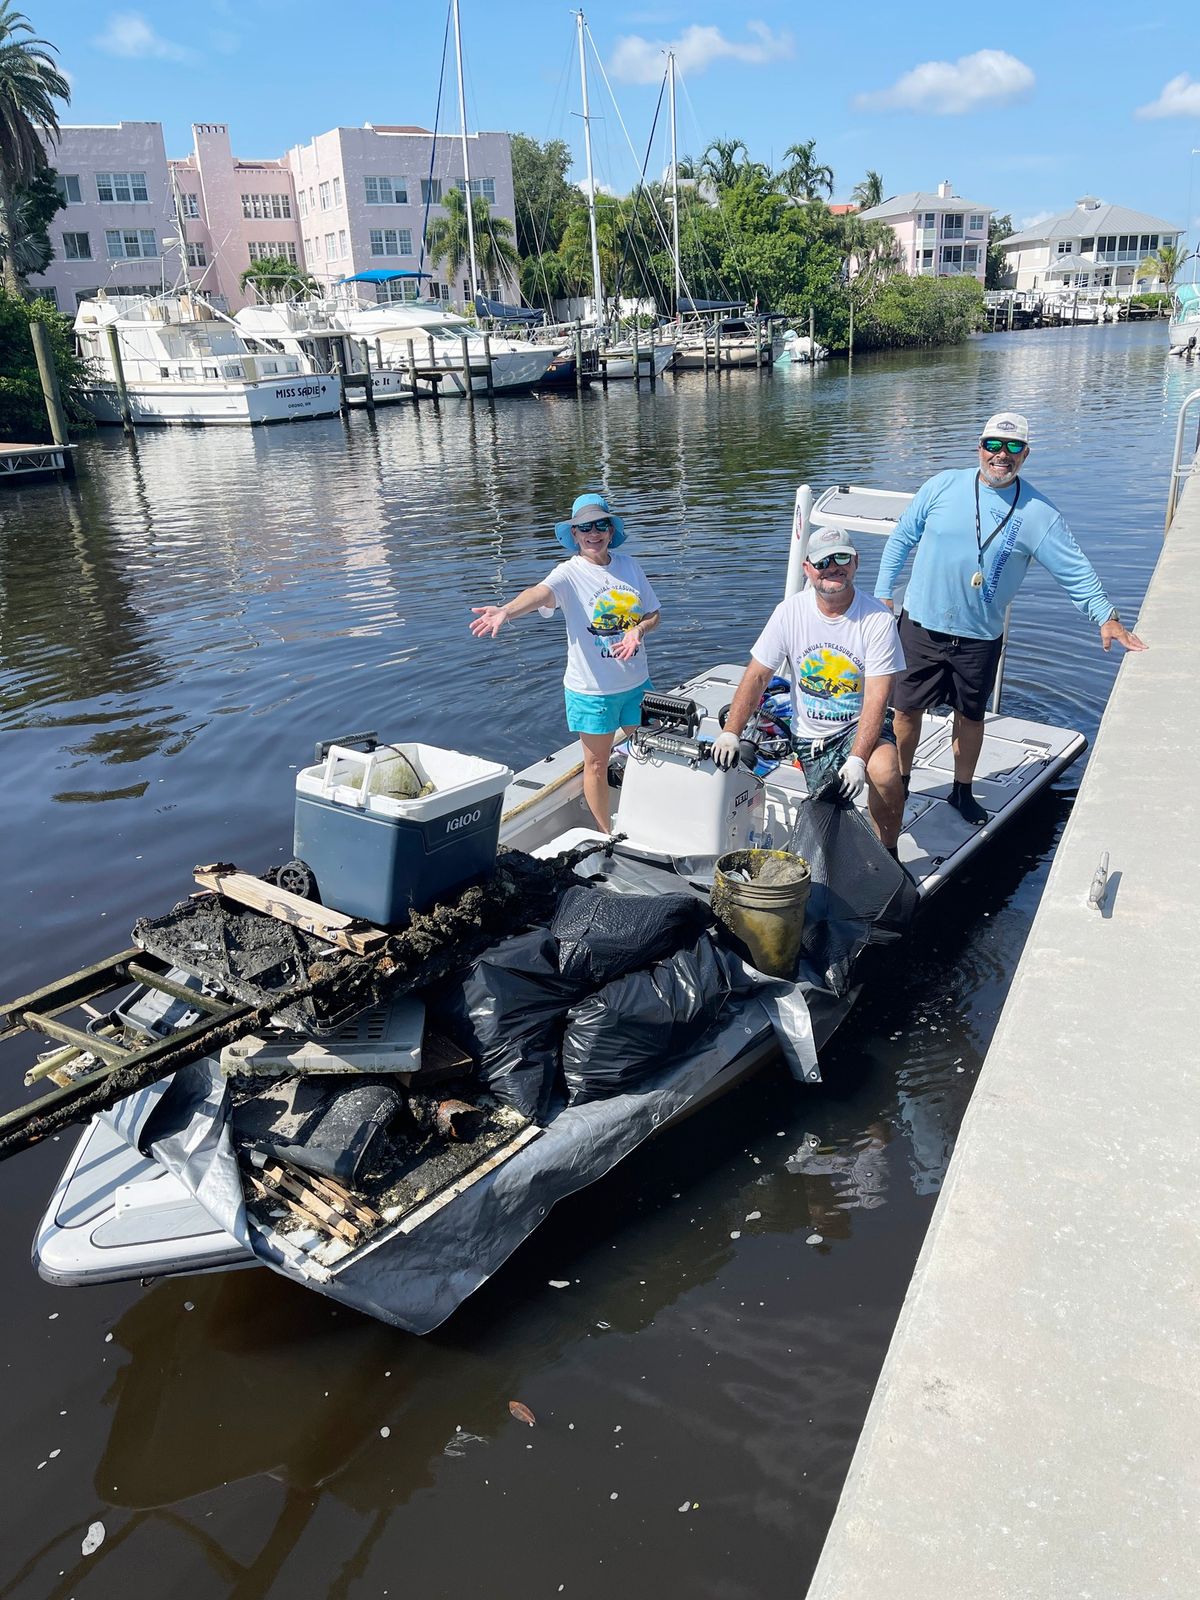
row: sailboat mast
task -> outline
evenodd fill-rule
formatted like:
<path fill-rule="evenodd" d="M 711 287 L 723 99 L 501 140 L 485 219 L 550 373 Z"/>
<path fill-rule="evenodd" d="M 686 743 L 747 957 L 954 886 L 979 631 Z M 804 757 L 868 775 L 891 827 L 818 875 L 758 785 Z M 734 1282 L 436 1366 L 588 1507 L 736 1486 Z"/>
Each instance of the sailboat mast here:
<path fill-rule="evenodd" d="M 591 136 L 585 49 L 585 14 L 581 10 L 576 13 L 582 93 L 582 109 L 585 144 L 587 196 L 592 263 L 594 298 L 594 321 L 597 331 L 603 327 L 603 292 L 598 245 Z"/>
<path fill-rule="evenodd" d="M 669 113 L 670 117 L 671 151 L 672 210 L 673 219 L 672 242 L 675 282 L 675 314 L 679 318 L 682 281 L 679 236 L 679 201 L 675 83 L 675 54 L 671 50 L 668 54 Z"/>
<path fill-rule="evenodd" d="M 464 178 L 464 189 L 468 236 L 471 298 L 479 293 L 479 285 L 473 215 L 473 197 L 471 191 L 467 131 L 467 124 L 459 4 L 459 0 L 452 0 L 455 37 L 457 72 Z"/>

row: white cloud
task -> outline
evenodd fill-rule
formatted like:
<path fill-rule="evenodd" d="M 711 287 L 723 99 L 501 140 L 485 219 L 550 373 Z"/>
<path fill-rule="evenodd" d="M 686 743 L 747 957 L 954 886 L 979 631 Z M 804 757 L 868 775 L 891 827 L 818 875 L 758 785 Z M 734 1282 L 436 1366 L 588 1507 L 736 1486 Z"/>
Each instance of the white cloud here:
<path fill-rule="evenodd" d="M 160 36 L 139 12 L 117 12 L 109 15 L 104 31 L 93 40 L 98 48 L 111 55 L 135 59 L 148 59 L 183 60 L 190 54 L 185 48 Z"/>
<path fill-rule="evenodd" d="M 1059 213 L 1048 210 L 1044 210 L 1033 215 L 1023 219 L 1020 225 L 1020 231 L 1025 231 L 1037 227 L 1053 218 Z"/>
<path fill-rule="evenodd" d="M 1135 114 L 1139 119 L 1152 119 L 1172 117 L 1185 117 L 1200 118 L 1200 82 L 1193 81 L 1188 73 L 1181 73 L 1167 82 L 1156 100 L 1138 108 Z"/>
<path fill-rule="evenodd" d="M 1032 69 L 1003 50 L 985 49 L 951 62 L 939 61 L 926 62 L 905 73 L 889 89 L 860 94 L 855 97 L 855 105 L 862 108 L 884 110 L 908 110 L 943 115 L 961 114 L 986 106 L 1002 106 L 1026 97 L 1036 82 Z"/>
<path fill-rule="evenodd" d="M 665 52 L 674 50 L 678 69 L 685 74 L 699 74 L 720 59 L 730 59 L 751 65 L 763 65 L 775 60 L 791 58 L 794 51 L 793 36 L 785 30 L 775 34 L 764 22 L 752 21 L 746 24 L 751 41 L 740 43 L 727 39 L 716 26 L 690 25 L 674 40 L 650 40 L 636 34 L 618 38 L 610 66 L 614 76 L 628 83 L 657 83 L 665 72 Z"/>
<path fill-rule="evenodd" d="M 604 195 L 615 197 L 617 192 L 613 187 L 598 180 L 593 180 L 594 191 L 596 195 Z M 589 189 L 588 179 L 584 178 L 577 183 L 576 187 L 586 196 Z"/>

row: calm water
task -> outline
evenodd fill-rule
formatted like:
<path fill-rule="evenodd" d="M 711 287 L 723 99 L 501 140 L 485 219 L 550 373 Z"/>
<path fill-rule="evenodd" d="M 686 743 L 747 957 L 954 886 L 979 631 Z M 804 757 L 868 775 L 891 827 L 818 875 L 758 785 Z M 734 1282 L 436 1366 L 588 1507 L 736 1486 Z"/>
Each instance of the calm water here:
<path fill-rule="evenodd" d="M 736 1600 L 803 1593 L 821 1545 L 953 1143 L 1079 778 L 1077 769 L 930 911 L 905 972 L 864 1001 L 824 1057 L 828 1087 L 802 1091 L 772 1072 L 674 1133 L 568 1206 L 444 1330 L 422 1342 L 357 1317 L 264 1271 L 74 1292 L 42 1286 L 27 1264 L 31 1234 L 69 1144 L 60 1142 L 2 1165 L 5 1416 L 0 1488 L 7 1510 L 0 1596 L 379 1596 L 691 1595 Z M 934 470 L 970 463 L 976 431 L 991 410 L 1016 407 L 1033 420 L 1031 479 L 1060 503 L 1124 613 L 1135 615 L 1157 556 L 1175 414 L 1191 380 L 1156 326 L 987 336 L 959 350 L 724 378 L 690 374 L 648 391 L 393 411 L 276 431 L 98 435 L 82 449 L 80 483 L 0 493 L 1 990 L 10 997 L 125 946 L 131 921 L 186 894 L 193 863 L 225 858 L 255 871 L 289 855 L 294 772 L 317 739 L 359 729 L 469 748 L 520 765 L 563 742 L 560 629 L 527 620 L 490 645 L 468 636 L 468 610 L 540 579 L 557 555 L 549 526 L 583 484 L 609 489 L 664 603 L 651 657 L 660 686 L 714 660 L 742 660 L 782 586 L 790 508 L 797 482 L 913 487 Z M 1036 568 L 1017 605 L 1006 690 L 1012 709 L 1094 733 L 1118 664 Z M 809 1132 L 834 1152 L 819 1174 L 787 1168 Z M 108 1538 L 89 1559 L 79 1545 L 97 1519 Z M 509 1418 L 511 1398 L 535 1411 L 532 1431 Z M 12 1083 L 24 1056 L 9 1049 L 0 1059 Z"/>

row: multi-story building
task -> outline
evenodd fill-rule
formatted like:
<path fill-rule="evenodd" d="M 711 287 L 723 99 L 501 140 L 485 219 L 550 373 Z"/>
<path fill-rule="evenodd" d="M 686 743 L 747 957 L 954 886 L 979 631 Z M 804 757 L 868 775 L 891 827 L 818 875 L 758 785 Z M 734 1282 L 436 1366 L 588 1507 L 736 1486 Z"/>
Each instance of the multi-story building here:
<path fill-rule="evenodd" d="M 401 279 L 377 285 L 378 298 L 415 298 L 421 293 L 469 306 L 471 291 L 465 266 L 451 283 L 445 262 L 435 269 L 421 254 L 426 221 L 442 215 L 442 198 L 451 187 L 463 187 L 462 141 L 459 136 L 435 135 L 421 127 L 370 125 L 360 128 L 336 128 L 290 150 L 287 158 L 295 181 L 306 268 L 320 283 L 331 287 L 340 279 L 369 269 L 425 270 L 429 279 Z M 468 136 L 471 191 L 487 199 L 491 213 L 515 223 L 510 141 L 507 133 L 479 132 Z M 489 278 L 483 290 L 498 297 L 511 291 L 511 282 Z"/>
<path fill-rule="evenodd" d="M 159 291 L 167 282 L 174 282 L 181 264 L 177 247 L 164 245 L 177 231 L 161 123 L 140 122 L 93 126 L 64 125 L 50 154 L 66 204 L 49 225 L 55 256 L 44 274 L 30 279 L 30 287 L 52 298 L 62 311 L 72 315 L 79 301 L 94 296 L 101 287 L 116 292 Z"/>
<path fill-rule="evenodd" d="M 950 183 L 943 180 L 935 194 L 912 192 L 893 197 L 859 213 L 860 220 L 884 222 L 892 229 L 903 256 L 905 269 L 911 275 L 955 276 L 972 275 L 982 283 L 985 279 L 990 214 L 994 208 L 955 196 Z"/>
<path fill-rule="evenodd" d="M 1178 247 L 1184 229 L 1161 219 L 1084 195 L 1072 209 L 1007 237 L 999 244 L 1005 258 L 1004 287 L 1017 290 L 1062 289 L 1107 289 L 1119 294 L 1136 290 L 1139 264 L 1165 246 Z"/>
<path fill-rule="evenodd" d="M 279 159 L 245 160 L 234 157 L 225 123 L 193 124 L 193 150 L 185 159 L 167 160 L 161 123 L 122 123 L 109 126 L 65 126 L 51 155 L 67 205 L 50 223 L 55 255 L 45 274 L 29 279 L 30 288 L 49 295 L 66 313 L 99 291 L 154 292 L 184 282 L 234 312 L 251 298 L 239 282 L 250 262 L 269 255 L 284 257 L 331 290 L 338 280 L 370 268 L 424 269 L 431 276 L 377 284 L 378 298 L 417 298 L 420 293 L 470 305 L 466 265 L 453 283 L 421 255 L 426 220 L 445 215 L 441 201 L 450 187 L 463 187 L 462 138 L 410 127 L 335 128 Z M 510 139 L 504 132 L 469 135 L 472 192 L 487 199 L 491 212 L 515 224 Z M 512 281 L 490 279 L 481 287 L 498 298 L 513 292 Z"/>

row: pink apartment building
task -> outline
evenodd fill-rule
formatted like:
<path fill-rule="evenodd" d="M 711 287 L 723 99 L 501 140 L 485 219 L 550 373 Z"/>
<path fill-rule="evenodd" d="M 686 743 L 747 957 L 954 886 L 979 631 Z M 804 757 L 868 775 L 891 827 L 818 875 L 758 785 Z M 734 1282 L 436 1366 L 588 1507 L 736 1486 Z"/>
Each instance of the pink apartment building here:
<path fill-rule="evenodd" d="M 430 221 L 441 214 L 441 200 L 450 187 L 463 187 L 463 150 L 460 136 L 437 136 L 420 127 L 369 125 L 359 128 L 336 128 L 290 150 L 287 158 L 295 181 L 307 269 L 323 285 L 332 286 L 338 279 L 369 269 L 427 270 L 432 276 L 426 280 L 400 280 L 378 286 L 379 298 L 417 298 L 420 292 L 469 307 L 470 287 L 465 266 L 458 282 L 450 282 L 444 269 L 434 271 L 428 261 L 421 263 L 421 245 L 427 209 Z M 510 141 L 508 133 L 481 132 L 467 136 L 472 194 L 484 196 L 492 212 L 515 223 Z M 512 283 L 488 281 L 484 291 L 498 296 L 512 293 Z"/>
<path fill-rule="evenodd" d="M 859 213 L 861 220 L 885 222 L 893 231 L 903 255 L 905 270 L 911 275 L 957 276 L 973 275 L 983 284 L 986 268 L 989 221 L 992 208 L 955 196 L 948 181 L 941 182 L 936 193 L 912 192 L 893 197 Z"/>
<path fill-rule="evenodd" d="M 44 275 L 29 278 L 30 288 L 50 295 L 67 314 L 98 292 L 156 292 L 186 279 L 192 287 L 234 312 L 251 298 L 240 286 L 240 275 L 254 259 L 278 254 L 304 268 L 327 290 L 345 276 L 370 268 L 418 269 L 427 205 L 430 220 L 441 214 L 441 195 L 463 181 L 461 138 L 410 127 L 337 128 L 277 159 L 245 160 L 234 157 L 225 123 L 194 124 L 192 153 L 180 160 L 167 160 L 161 123 L 122 123 L 114 125 L 65 127 L 50 155 L 68 205 L 50 223 L 55 257 Z M 515 222 L 510 142 L 505 132 L 469 135 L 472 192 L 485 196 L 494 212 Z M 450 284 L 444 271 L 425 278 L 377 285 L 378 298 L 416 298 L 419 292 L 469 304 L 465 270 L 460 283 Z M 488 292 L 512 292 L 509 284 L 487 283 Z"/>

